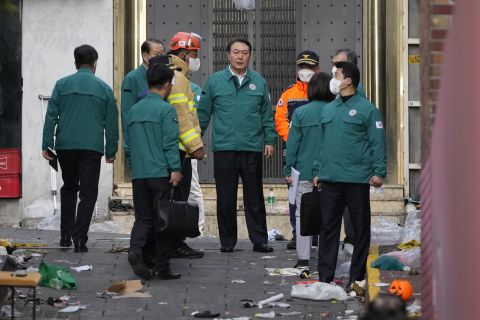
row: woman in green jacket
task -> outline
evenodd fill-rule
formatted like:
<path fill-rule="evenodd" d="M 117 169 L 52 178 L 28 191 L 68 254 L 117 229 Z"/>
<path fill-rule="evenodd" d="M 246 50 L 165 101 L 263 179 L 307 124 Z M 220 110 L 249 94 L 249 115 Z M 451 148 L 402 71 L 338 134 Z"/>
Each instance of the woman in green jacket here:
<path fill-rule="evenodd" d="M 312 192 L 312 183 L 315 157 L 321 144 L 322 138 L 322 132 L 320 126 L 321 115 L 323 107 L 336 97 L 329 90 L 330 75 L 322 72 L 314 75 L 309 83 L 307 92 L 309 103 L 295 110 L 293 114 L 291 125 L 288 138 L 286 145 L 286 162 L 284 170 L 284 174 L 288 183 L 292 183 L 291 174 L 292 168 L 300 172 L 300 174 L 296 196 L 297 209 L 296 212 L 296 235 L 298 260 L 295 267 L 308 268 L 310 256 L 311 240 L 310 236 L 301 236 L 300 229 L 300 211 L 302 194 L 308 192 Z"/>

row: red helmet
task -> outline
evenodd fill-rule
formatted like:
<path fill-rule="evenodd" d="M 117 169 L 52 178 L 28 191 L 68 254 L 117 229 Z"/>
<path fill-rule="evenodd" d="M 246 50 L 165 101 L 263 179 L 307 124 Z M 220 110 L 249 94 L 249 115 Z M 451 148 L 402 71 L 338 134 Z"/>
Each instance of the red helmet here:
<path fill-rule="evenodd" d="M 199 50 L 200 48 L 201 36 L 195 33 L 191 32 L 177 32 L 171 39 L 169 45 L 170 50 L 171 50 L 175 51 L 179 49 L 194 50 Z"/>

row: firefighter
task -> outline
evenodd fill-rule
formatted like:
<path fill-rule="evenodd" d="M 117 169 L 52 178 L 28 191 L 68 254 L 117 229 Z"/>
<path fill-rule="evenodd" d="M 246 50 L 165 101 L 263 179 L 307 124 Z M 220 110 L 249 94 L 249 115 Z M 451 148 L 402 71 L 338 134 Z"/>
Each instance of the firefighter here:
<path fill-rule="evenodd" d="M 179 127 L 179 143 L 183 180 L 179 185 L 175 193 L 175 199 L 183 201 L 187 201 L 189 196 L 192 176 L 192 169 L 191 158 L 201 160 L 205 156 L 204 147 L 201 139 L 199 123 L 195 107 L 194 95 L 192 91 L 188 76 L 190 72 L 195 72 L 199 70 L 200 66 L 200 60 L 198 57 L 198 52 L 200 48 L 201 38 L 199 35 L 192 32 L 178 32 L 170 39 L 168 56 L 171 67 L 175 70 L 174 84 L 167 101 L 176 108 Z M 196 250 L 187 245 L 182 238 L 172 253 L 172 258 L 202 258 L 205 252 Z"/>
<path fill-rule="evenodd" d="M 299 53 L 296 60 L 297 79 L 296 83 L 291 85 L 285 90 L 283 92 L 276 106 L 275 119 L 275 127 L 278 134 L 283 140 L 284 159 L 286 153 L 285 144 L 288 137 L 289 128 L 293 113 L 295 109 L 309 102 L 307 95 L 307 91 L 308 83 L 315 72 L 319 71 L 319 57 L 315 52 L 307 50 Z M 291 241 L 287 245 L 287 249 L 293 250 L 296 249 L 296 219 L 295 215 L 296 209 L 295 205 L 289 204 L 290 221 L 292 226 L 292 232 L 293 236 Z"/>

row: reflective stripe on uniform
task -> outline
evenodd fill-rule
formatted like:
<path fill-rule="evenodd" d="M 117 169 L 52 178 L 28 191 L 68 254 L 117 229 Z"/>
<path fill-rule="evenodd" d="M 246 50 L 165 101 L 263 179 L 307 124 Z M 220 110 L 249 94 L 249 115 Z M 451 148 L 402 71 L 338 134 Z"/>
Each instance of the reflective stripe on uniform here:
<path fill-rule="evenodd" d="M 196 105 L 197 104 L 193 101 L 189 101 L 188 103 L 189 107 L 189 109 L 191 112 L 195 112 L 197 110 Z"/>
<path fill-rule="evenodd" d="M 168 102 L 171 104 L 187 103 L 188 102 L 188 98 L 182 93 L 177 93 L 179 94 L 171 94 L 168 98 Z"/>
<path fill-rule="evenodd" d="M 198 137 L 199 137 L 199 135 L 196 131 L 194 127 L 186 132 L 180 135 L 180 139 L 183 144 L 185 144 L 194 139 Z"/>

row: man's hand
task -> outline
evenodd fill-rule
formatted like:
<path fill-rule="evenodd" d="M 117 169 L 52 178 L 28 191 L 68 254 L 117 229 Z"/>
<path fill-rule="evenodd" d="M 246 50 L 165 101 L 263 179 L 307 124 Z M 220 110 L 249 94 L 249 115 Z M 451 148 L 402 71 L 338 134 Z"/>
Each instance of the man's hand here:
<path fill-rule="evenodd" d="M 203 147 L 200 147 L 202 148 L 196 150 L 190 154 L 191 157 L 198 160 L 202 160 L 205 156 L 205 152 Z"/>
<path fill-rule="evenodd" d="M 265 145 L 264 154 L 267 159 L 271 158 L 273 156 L 274 152 L 274 147 L 271 145 Z"/>
<path fill-rule="evenodd" d="M 285 177 L 285 179 L 289 185 L 290 184 L 292 183 L 292 179 L 291 176 L 287 176 L 289 177 Z"/>
<path fill-rule="evenodd" d="M 116 158 L 115 156 L 111 157 L 105 157 L 105 159 L 106 163 L 113 163 Z"/>
<path fill-rule="evenodd" d="M 43 152 L 42 150 L 42 156 L 46 159 L 50 161 L 55 159 L 52 158 L 54 157 L 51 157 L 48 153 L 48 151 L 44 150 Z"/>
<path fill-rule="evenodd" d="M 376 188 L 378 188 L 382 186 L 383 184 L 383 179 L 377 176 L 374 176 L 370 179 L 369 184 L 372 186 Z"/>
<path fill-rule="evenodd" d="M 172 171 L 170 177 L 170 181 L 169 181 L 174 187 L 178 186 L 178 185 L 182 179 L 182 175 L 180 171 Z"/>
<path fill-rule="evenodd" d="M 319 181 L 319 178 L 318 177 L 314 177 L 312 180 L 312 185 L 315 187 L 319 188 L 321 185 Z"/>

